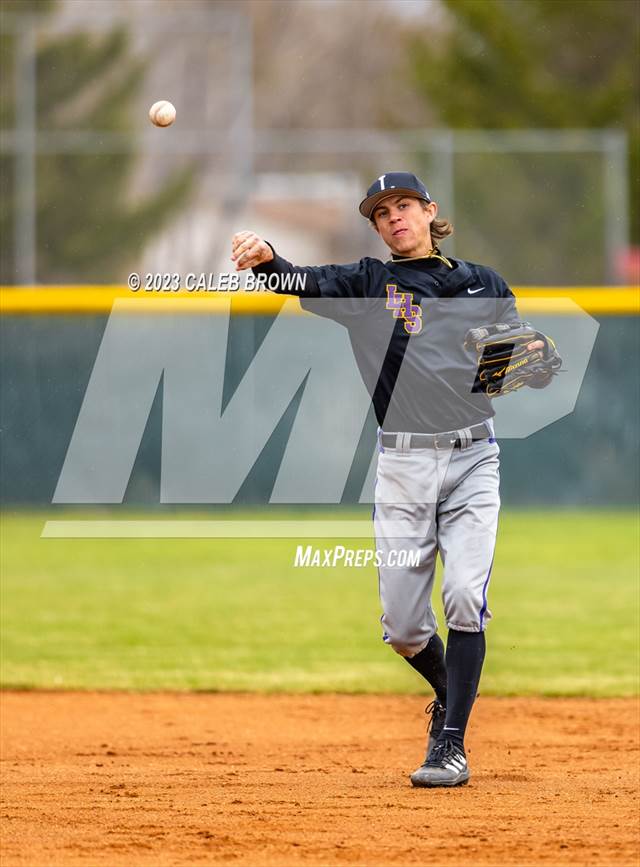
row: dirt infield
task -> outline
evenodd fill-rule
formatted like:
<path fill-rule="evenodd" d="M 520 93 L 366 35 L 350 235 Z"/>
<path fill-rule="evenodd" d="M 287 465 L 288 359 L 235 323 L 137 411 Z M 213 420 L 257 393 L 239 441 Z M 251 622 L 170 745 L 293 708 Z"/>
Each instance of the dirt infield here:
<path fill-rule="evenodd" d="M 15 865 L 183 865 L 187 864 L 280 865 L 527 865 L 531 864 L 630 865 L 638 861 L 638 705 L 632 700 L 480 699 L 475 708 L 469 741 L 472 778 L 468 787 L 452 790 L 413 790 L 407 775 L 422 759 L 424 725 L 420 698 L 411 697 L 205 695 L 179 694 L 3 693 L 2 698 L 2 865 Z"/>

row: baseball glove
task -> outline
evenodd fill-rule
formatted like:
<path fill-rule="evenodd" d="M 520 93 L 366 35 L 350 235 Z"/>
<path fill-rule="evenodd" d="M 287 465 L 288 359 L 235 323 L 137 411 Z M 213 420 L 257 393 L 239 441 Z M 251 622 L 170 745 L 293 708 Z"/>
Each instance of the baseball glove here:
<path fill-rule="evenodd" d="M 485 392 L 491 398 L 511 393 L 526 385 L 533 388 L 545 388 L 560 370 L 562 361 L 551 338 L 537 331 L 527 322 L 499 323 L 469 330 L 465 338 L 465 349 L 476 351 L 478 360 L 477 372 L 472 392 Z M 545 344 L 543 349 L 529 350 L 527 345 L 539 340 Z"/>

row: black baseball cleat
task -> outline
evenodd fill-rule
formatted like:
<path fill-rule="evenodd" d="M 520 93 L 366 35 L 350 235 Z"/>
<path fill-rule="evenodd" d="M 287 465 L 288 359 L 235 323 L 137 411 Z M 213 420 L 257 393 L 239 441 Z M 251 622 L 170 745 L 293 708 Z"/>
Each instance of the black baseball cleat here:
<path fill-rule="evenodd" d="M 413 787 L 454 787 L 466 784 L 471 776 L 464 751 L 457 747 L 449 740 L 444 740 L 436 743 L 423 765 L 414 772 L 410 777 Z"/>
<path fill-rule="evenodd" d="M 428 736 L 427 751 L 425 761 L 426 762 L 428 757 L 444 727 L 446 715 L 446 708 L 438 699 L 434 699 L 425 709 L 425 714 L 431 717 L 427 729 Z"/>

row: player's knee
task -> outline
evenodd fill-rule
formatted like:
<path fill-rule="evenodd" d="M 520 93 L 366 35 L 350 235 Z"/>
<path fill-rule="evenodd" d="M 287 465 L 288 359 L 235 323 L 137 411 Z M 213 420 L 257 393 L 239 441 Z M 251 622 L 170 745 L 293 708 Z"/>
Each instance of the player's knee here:
<path fill-rule="evenodd" d="M 444 596 L 444 613 L 448 629 L 467 631 L 481 631 L 483 627 L 483 620 L 489 616 L 483 598 L 464 586 L 450 589 Z"/>
<path fill-rule="evenodd" d="M 386 630 L 382 638 L 395 652 L 401 656 L 410 658 L 423 649 L 431 636 L 413 629 L 406 628 L 406 629 Z"/>

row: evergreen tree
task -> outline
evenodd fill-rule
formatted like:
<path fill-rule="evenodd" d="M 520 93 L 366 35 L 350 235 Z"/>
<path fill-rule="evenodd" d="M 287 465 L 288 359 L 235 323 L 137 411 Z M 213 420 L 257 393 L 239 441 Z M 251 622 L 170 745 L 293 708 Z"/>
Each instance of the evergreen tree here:
<path fill-rule="evenodd" d="M 416 37 L 412 47 L 412 61 L 417 87 L 431 106 L 435 105 L 442 123 L 455 129 L 590 128 L 616 128 L 626 130 L 629 136 L 632 239 L 639 241 L 640 225 L 634 204 L 640 201 L 640 96 L 638 54 L 639 15 L 636 0 L 442 0 L 448 19 L 445 38 L 435 43 L 426 37 Z M 513 185 L 529 215 L 521 225 L 513 213 L 505 221 L 505 232 L 514 221 L 512 265 L 523 253 L 523 230 L 530 230 L 533 241 L 548 238 L 550 221 L 568 255 L 582 256 L 584 267 L 579 279 L 599 279 L 594 239 L 601 229 L 602 202 L 585 154 L 566 160 L 538 153 L 533 161 L 530 155 L 499 155 L 497 160 L 466 158 L 458 163 L 457 187 L 464 185 L 467 202 L 483 198 L 482 209 L 486 222 L 498 226 L 501 216 L 485 198 L 487 191 Z M 571 225 L 562 222 L 562 201 L 574 201 L 579 190 L 586 194 L 572 213 Z M 536 196 L 546 191 L 553 192 L 553 215 Z M 547 276 L 552 282 L 558 271 L 558 262 L 550 262 Z M 524 248 L 533 256 L 533 243 L 527 246 L 525 238 Z"/>
<path fill-rule="evenodd" d="M 133 150 L 123 153 L 67 153 L 38 155 L 36 173 L 37 280 L 42 283 L 91 281 L 105 284 L 122 278 L 125 262 L 132 261 L 154 234 L 186 203 L 194 180 L 193 168 L 186 166 L 164 182 L 159 192 L 133 204 L 127 196 L 137 157 Z M 129 56 L 127 31 L 119 28 L 98 37 L 78 32 L 38 41 L 36 64 L 37 96 L 37 124 L 39 130 L 79 130 L 107 132 L 129 132 L 132 104 L 145 72 L 145 63 Z M 2 283 L 15 282 L 14 241 L 14 217 L 15 213 L 14 156 L 3 153 L 0 163 L 0 255 Z M 14 99 L 14 35 L 4 34 L 0 47 L 0 74 L 3 106 L 0 122 L 4 130 L 13 126 L 15 115 Z M 23 2 L 18 7 L 19 11 L 45 12 L 51 4 Z"/>

